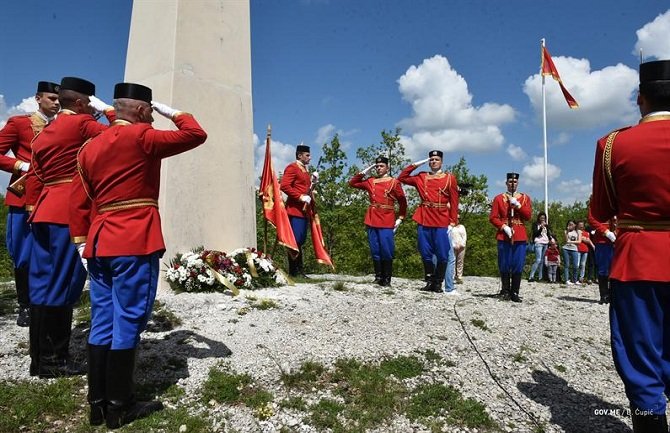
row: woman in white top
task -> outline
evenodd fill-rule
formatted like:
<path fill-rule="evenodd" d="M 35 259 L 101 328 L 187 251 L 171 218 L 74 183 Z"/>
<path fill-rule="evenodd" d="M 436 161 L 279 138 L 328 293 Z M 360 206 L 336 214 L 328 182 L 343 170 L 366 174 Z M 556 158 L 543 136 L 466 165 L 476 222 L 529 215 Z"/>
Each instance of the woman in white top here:
<path fill-rule="evenodd" d="M 541 281 L 543 277 L 543 262 L 551 234 L 547 221 L 545 212 L 540 212 L 537 216 L 536 221 L 533 227 L 534 250 L 535 254 L 535 261 L 532 266 L 529 277 L 529 282 L 533 282 L 536 271 L 538 271 L 538 276 L 537 280 Z"/>
<path fill-rule="evenodd" d="M 564 263 L 564 278 L 567 285 L 579 284 L 578 276 L 579 266 L 579 254 L 577 245 L 582 242 L 581 232 L 576 229 L 576 224 L 574 220 L 569 220 L 566 227 L 565 234 L 565 244 L 563 245 Z M 572 282 L 569 278 L 569 270 L 571 263 L 573 267 L 573 277 Z"/>

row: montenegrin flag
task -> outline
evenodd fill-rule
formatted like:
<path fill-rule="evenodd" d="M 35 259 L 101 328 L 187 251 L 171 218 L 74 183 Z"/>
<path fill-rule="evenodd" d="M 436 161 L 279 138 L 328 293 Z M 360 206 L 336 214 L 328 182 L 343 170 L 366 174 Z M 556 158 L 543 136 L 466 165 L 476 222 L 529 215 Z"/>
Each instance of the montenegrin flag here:
<path fill-rule="evenodd" d="M 309 206 L 309 212 L 311 228 L 312 241 L 314 250 L 315 257 L 318 263 L 330 266 L 335 269 L 331 258 L 327 251 L 323 236 L 319 217 L 313 199 Z"/>
<path fill-rule="evenodd" d="M 563 84 L 557 69 L 546 47 L 542 47 L 542 55 L 541 72 L 543 76 L 550 76 L 554 78 L 559 84 L 561 90 L 570 108 L 576 108 L 579 106 L 577 102 L 568 91 Z"/>
<path fill-rule="evenodd" d="M 296 252 L 299 251 L 289 220 L 282 197 L 278 181 L 273 168 L 271 154 L 271 143 L 270 134 L 268 133 L 266 141 L 265 157 L 260 186 L 260 192 L 263 204 L 263 210 L 264 216 L 276 229 L 278 242 L 282 245 Z"/>

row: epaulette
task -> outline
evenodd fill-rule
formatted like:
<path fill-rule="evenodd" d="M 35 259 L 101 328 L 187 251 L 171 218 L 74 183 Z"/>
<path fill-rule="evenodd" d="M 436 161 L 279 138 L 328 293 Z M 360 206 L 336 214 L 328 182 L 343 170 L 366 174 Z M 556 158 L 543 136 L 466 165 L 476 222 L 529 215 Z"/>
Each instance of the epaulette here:
<path fill-rule="evenodd" d="M 633 127 L 633 125 L 628 125 L 630 126 L 625 126 L 611 131 L 609 132 L 598 140 L 599 142 L 602 141 L 606 141 L 609 136 L 614 133 L 618 134 L 620 132 L 629 129 Z"/>

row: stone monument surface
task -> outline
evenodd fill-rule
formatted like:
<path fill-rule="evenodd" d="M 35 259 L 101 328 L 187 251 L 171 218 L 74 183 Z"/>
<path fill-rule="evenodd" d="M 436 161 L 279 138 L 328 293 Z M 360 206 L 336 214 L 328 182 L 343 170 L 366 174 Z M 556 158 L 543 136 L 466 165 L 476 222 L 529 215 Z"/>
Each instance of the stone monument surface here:
<path fill-rule="evenodd" d="M 161 175 L 160 209 L 167 250 L 163 260 L 166 264 L 174 254 L 198 246 L 226 251 L 241 247 L 256 245 L 251 81 L 250 0 L 134 0 L 125 72 L 125 81 L 143 84 L 153 88 L 153 98 L 176 109 L 192 113 L 208 133 L 208 140 L 197 149 L 163 160 Z M 171 122 L 154 112 L 156 129 L 175 129 Z"/>

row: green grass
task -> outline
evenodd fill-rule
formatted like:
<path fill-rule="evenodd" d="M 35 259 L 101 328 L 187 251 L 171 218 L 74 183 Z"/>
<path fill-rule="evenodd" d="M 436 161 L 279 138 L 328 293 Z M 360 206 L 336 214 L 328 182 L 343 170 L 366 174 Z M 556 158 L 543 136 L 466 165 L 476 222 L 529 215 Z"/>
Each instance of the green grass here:
<path fill-rule="evenodd" d="M 318 387 L 321 380 L 321 376 L 325 373 L 326 369 L 322 364 L 311 361 L 305 361 L 297 371 L 293 372 L 285 372 L 281 374 L 281 380 L 287 388 L 296 389 L 308 389 L 312 387 Z"/>
<path fill-rule="evenodd" d="M 10 284 L 0 284 L 0 316 L 8 315 L 13 314 L 17 305 L 16 291 L 13 282 Z"/>
<path fill-rule="evenodd" d="M 275 309 L 280 308 L 280 306 L 278 302 L 272 299 L 267 298 L 263 298 L 256 302 L 251 305 L 253 309 L 264 310 Z"/>
<path fill-rule="evenodd" d="M 442 360 L 443 358 L 441 355 L 432 349 L 429 349 L 424 352 L 424 356 L 427 361 L 430 362 L 438 362 Z"/>
<path fill-rule="evenodd" d="M 562 373 L 564 373 L 568 370 L 567 369 L 565 366 L 558 364 L 560 365 L 555 365 L 554 368 L 558 371 Z"/>
<path fill-rule="evenodd" d="M 344 281 L 338 281 L 333 284 L 332 289 L 335 291 L 345 292 L 350 290 L 346 285 Z"/>
<path fill-rule="evenodd" d="M 248 374 L 239 374 L 229 371 L 230 367 L 226 364 L 210 369 L 209 376 L 203 387 L 201 400 L 206 404 L 212 401 L 227 404 L 242 404 L 255 409 L 261 408 L 273 401 L 274 397 L 272 394 L 261 387 L 256 385 Z"/>
<path fill-rule="evenodd" d="M 471 319 L 471 323 L 472 325 L 485 331 L 490 331 L 488 327 L 487 326 L 485 321 L 481 319 Z"/>
<path fill-rule="evenodd" d="M 412 397 L 405 413 L 410 420 L 418 420 L 445 414 L 448 421 L 453 424 L 460 425 L 470 428 L 491 428 L 496 425 L 486 412 L 484 405 L 472 399 L 464 398 L 458 390 L 448 385 L 432 383 L 419 386 Z"/>

